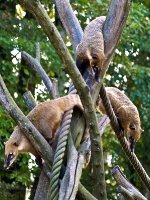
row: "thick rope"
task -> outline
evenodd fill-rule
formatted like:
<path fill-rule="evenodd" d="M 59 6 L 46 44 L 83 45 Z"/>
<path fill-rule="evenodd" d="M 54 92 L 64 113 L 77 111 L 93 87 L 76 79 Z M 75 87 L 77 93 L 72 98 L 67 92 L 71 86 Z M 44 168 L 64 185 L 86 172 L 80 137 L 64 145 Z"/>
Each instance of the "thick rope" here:
<path fill-rule="evenodd" d="M 68 138 L 68 134 L 69 132 L 70 126 L 73 110 L 74 109 L 67 111 L 64 115 L 62 123 L 61 128 L 60 136 L 59 137 L 57 146 L 54 158 L 54 160 L 52 168 L 52 172 L 50 184 L 50 188 L 51 200 L 58 200 L 59 196 L 59 179 L 60 171 L 63 160 L 63 158 L 65 154 L 66 146 Z M 73 83 L 71 83 L 69 89 L 69 94 L 76 94 L 77 91 L 74 86 Z"/>
<path fill-rule="evenodd" d="M 146 172 L 139 161 L 135 154 L 130 151 L 129 145 L 126 139 L 123 135 L 120 128 L 118 121 L 115 115 L 112 107 L 108 97 L 106 93 L 106 91 L 104 85 L 102 84 L 100 91 L 100 96 L 101 98 L 107 114 L 111 121 L 110 123 L 121 145 L 130 162 L 131 162 L 134 168 L 137 172 L 140 177 L 148 189 L 150 190 L 150 179 Z"/>
<path fill-rule="evenodd" d="M 71 110 L 67 111 L 64 115 L 62 123 L 61 130 L 57 146 L 54 158 L 54 162 L 53 162 L 51 178 L 50 184 L 50 188 L 51 200 L 58 200 L 59 192 L 59 179 L 60 171 L 63 160 L 64 155 L 65 153 L 67 141 L 68 135 L 70 128 L 70 124 L 72 116 L 73 110 L 72 108 Z"/>

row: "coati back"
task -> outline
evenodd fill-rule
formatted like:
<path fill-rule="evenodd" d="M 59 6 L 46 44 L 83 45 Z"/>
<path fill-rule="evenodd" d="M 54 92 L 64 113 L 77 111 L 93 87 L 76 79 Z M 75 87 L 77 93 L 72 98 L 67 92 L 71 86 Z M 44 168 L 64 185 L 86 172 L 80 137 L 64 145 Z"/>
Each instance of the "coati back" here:
<path fill-rule="evenodd" d="M 102 31 L 103 25 L 105 21 L 106 17 L 104 16 L 100 16 L 102 17 L 98 17 L 89 23 L 86 27 L 83 34 L 81 41 L 77 47 L 76 52 L 76 63 L 78 68 L 82 75 L 84 73 L 85 69 L 89 66 L 94 69 L 95 73 L 95 80 L 99 82 L 100 71 L 103 66 L 104 60 L 105 60 L 104 49 L 104 41 Z"/>
<path fill-rule="evenodd" d="M 62 115 L 68 110 L 72 109 L 75 106 L 79 107 L 82 111 L 83 109 L 82 104 L 79 95 L 75 94 L 71 94 L 57 99 L 45 102 L 39 104 L 32 110 L 31 110 L 27 116 L 28 118 L 37 129 L 49 143 L 51 143 L 55 133 L 62 119 Z M 8 169 L 14 161 L 19 153 L 22 152 L 28 152 L 32 153 L 35 157 L 39 159 L 39 155 L 31 144 L 28 139 L 22 131 L 19 126 L 16 126 L 11 136 L 7 142 L 5 144 L 5 152 L 6 158 L 4 166 L 4 168 Z"/>
<path fill-rule="evenodd" d="M 123 129 L 125 130 L 128 141 L 129 139 L 131 151 L 134 151 L 134 147 L 136 142 L 140 139 L 141 133 L 142 132 L 140 119 L 138 111 L 136 107 L 126 95 L 118 89 L 113 87 L 105 87 L 106 91 L 111 103 L 113 109 L 115 114 L 119 121 Z M 101 99 L 99 99 L 96 104 L 96 109 L 104 114 L 106 113 Z"/>

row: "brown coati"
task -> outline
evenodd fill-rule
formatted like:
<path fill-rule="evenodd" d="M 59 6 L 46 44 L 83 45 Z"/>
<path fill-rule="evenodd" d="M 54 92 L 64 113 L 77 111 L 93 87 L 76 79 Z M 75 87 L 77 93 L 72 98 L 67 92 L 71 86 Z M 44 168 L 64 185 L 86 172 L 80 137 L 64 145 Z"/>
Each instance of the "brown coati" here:
<path fill-rule="evenodd" d="M 138 111 L 136 107 L 126 95 L 118 89 L 113 87 L 105 87 L 106 91 L 111 103 L 112 107 L 117 118 L 121 126 L 125 132 L 127 138 L 130 143 L 130 148 L 132 152 L 134 151 L 135 143 L 140 139 L 142 130 L 141 125 L 140 119 Z M 101 99 L 99 97 L 96 103 L 96 109 L 104 114 L 106 113 Z"/>
<path fill-rule="evenodd" d="M 52 143 L 52 140 L 57 129 L 60 124 L 62 119 L 62 115 L 67 111 L 71 109 L 75 106 L 79 107 L 83 112 L 83 109 L 81 101 L 79 95 L 75 94 L 71 94 L 57 99 L 45 102 L 38 104 L 34 109 L 30 111 L 27 117 L 37 129 L 50 144 Z M 16 126 L 11 136 L 7 142 L 5 144 L 5 154 L 6 158 L 5 161 L 4 168 L 7 169 L 11 166 L 20 152 L 29 152 L 33 154 L 37 159 L 37 165 L 41 165 L 40 157 L 28 139 L 22 131 L 19 126 Z"/>
<path fill-rule="evenodd" d="M 82 75 L 83 75 L 84 72 L 86 68 L 90 66 L 94 71 L 95 73 L 95 78 L 98 83 L 100 80 L 100 72 L 103 65 L 105 59 L 104 50 L 104 41 L 102 31 L 103 25 L 105 21 L 106 17 L 104 16 L 100 16 L 102 17 L 98 17 L 89 23 L 86 27 L 84 31 L 83 36 L 80 43 L 78 45 L 76 51 L 76 64 L 78 68 Z"/>

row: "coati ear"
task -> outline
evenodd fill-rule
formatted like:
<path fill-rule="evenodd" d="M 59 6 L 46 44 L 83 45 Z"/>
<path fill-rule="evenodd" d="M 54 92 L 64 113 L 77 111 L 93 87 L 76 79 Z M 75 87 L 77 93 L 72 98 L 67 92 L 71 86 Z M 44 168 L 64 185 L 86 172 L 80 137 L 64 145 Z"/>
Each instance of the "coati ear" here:
<path fill-rule="evenodd" d="M 144 131 L 141 127 L 140 132 L 142 133 Z"/>
<path fill-rule="evenodd" d="M 18 147 L 18 145 L 15 141 L 14 143 L 15 144 L 13 145 Z"/>
<path fill-rule="evenodd" d="M 136 128 L 137 127 L 133 124 L 131 124 L 130 127 L 131 130 L 135 130 Z"/>

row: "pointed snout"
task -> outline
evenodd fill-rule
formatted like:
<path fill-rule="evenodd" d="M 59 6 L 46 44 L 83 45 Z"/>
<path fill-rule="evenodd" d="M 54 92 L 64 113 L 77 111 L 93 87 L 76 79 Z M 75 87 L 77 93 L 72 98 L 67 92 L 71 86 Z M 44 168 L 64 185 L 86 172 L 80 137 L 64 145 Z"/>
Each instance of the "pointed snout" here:
<path fill-rule="evenodd" d="M 12 153 L 10 153 L 6 156 L 4 164 L 4 169 L 9 169 L 9 168 L 13 162 L 14 158 L 14 154 Z"/>
<path fill-rule="evenodd" d="M 8 159 L 8 155 L 5 160 L 4 167 L 4 169 L 7 169 L 8 168 L 10 164 L 10 160 Z"/>
<path fill-rule="evenodd" d="M 5 162 L 4 164 L 4 169 L 7 169 L 9 165 L 8 166 Z"/>

